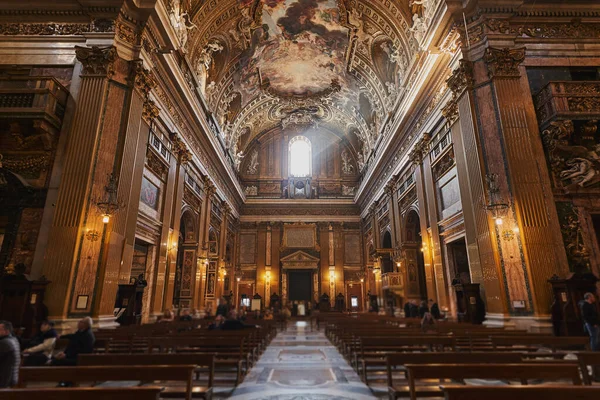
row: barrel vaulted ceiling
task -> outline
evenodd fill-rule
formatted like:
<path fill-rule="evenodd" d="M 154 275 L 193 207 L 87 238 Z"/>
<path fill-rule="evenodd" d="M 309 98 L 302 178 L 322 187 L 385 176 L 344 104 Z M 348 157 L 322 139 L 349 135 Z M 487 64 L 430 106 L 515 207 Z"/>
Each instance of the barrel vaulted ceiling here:
<path fill-rule="evenodd" d="M 273 129 L 295 129 L 322 128 L 348 140 L 353 146 L 357 163 L 360 167 L 375 145 L 387 117 L 406 90 L 408 73 L 414 66 L 425 31 L 438 1 L 434 0 L 201 0 L 170 0 L 171 14 L 186 15 L 189 38 L 185 46 L 200 83 L 200 89 L 222 128 L 226 145 L 240 164 L 245 150 L 253 138 Z"/>

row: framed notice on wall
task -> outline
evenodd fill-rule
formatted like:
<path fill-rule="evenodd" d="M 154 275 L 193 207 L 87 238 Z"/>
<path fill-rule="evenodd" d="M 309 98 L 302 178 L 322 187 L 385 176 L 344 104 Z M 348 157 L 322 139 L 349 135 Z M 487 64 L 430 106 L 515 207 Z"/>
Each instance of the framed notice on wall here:
<path fill-rule="evenodd" d="M 251 307 L 251 311 L 260 310 L 261 310 L 261 299 L 252 299 Z"/>

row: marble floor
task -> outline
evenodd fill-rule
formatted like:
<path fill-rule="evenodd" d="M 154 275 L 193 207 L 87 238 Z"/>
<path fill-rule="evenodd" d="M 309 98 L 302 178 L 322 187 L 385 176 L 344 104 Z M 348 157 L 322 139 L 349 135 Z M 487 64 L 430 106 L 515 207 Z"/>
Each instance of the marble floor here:
<path fill-rule="evenodd" d="M 310 327 L 304 321 L 290 322 L 287 330 L 279 333 L 247 376 L 242 384 L 235 389 L 229 398 L 236 400 L 359 400 L 376 399 L 368 388 L 322 332 L 310 331 Z"/>

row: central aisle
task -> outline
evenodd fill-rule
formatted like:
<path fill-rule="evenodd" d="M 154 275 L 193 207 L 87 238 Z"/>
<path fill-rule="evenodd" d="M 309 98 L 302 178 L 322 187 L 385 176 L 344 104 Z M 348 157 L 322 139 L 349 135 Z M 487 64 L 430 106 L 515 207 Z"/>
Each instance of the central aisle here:
<path fill-rule="evenodd" d="M 331 344 L 322 332 L 314 331 L 310 333 L 305 321 L 290 323 L 286 332 L 280 332 L 268 347 L 260 359 L 241 385 L 237 387 L 230 398 L 237 400 L 368 400 L 376 399 L 347 362 Z"/>

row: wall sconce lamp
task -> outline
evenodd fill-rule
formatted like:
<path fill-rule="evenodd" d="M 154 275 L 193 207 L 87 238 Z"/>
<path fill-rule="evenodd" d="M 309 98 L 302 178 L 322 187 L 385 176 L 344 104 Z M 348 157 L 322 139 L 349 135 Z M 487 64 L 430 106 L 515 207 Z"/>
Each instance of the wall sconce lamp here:
<path fill-rule="evenodd" d="M 109 180 L 105 188 L 106 197 L 101 201 L 97 202 L 96 204 L 100 212 L 103 216 L 102 221 L 104 224 L 108 224 L 110 217 L 116 213 L 122 206 L 122 205 L 117 198 L 118 185 L 118 181 L 113 172 L 109 176 Z"/>
<path fill-rule="evenodd" d="M 237 282 L 239 283 L 241 281 L 241 277 L 237 276 L 239 277 L 236 277 Z"/>
<path fill-rule="evenodd" d="M 271 279 L 271 275 L 270 271 L 267 271 L 265 274 L 265 279 L 266 281 L 270 281 Z"/>
<path fill-rule="evenodd" d="M 335 279 L 335 273 L 332 269 L 332 271 L 330 271 L 330 279 L 333 280 Z"/>
<path fill-rule="evenodd" d="M 505 215 L 509 208 L 508 204 L 501 201 L 499 194 L 500 190 L 497 181 L 497 174 L 487 174 L 486 179 L 488 188 L 489 200 L 488 204 L 484 205 L 484 209 L 489 213 L 494 220 L 496 225 L 499 226 L 503 225 L 503 220 Z"/>

